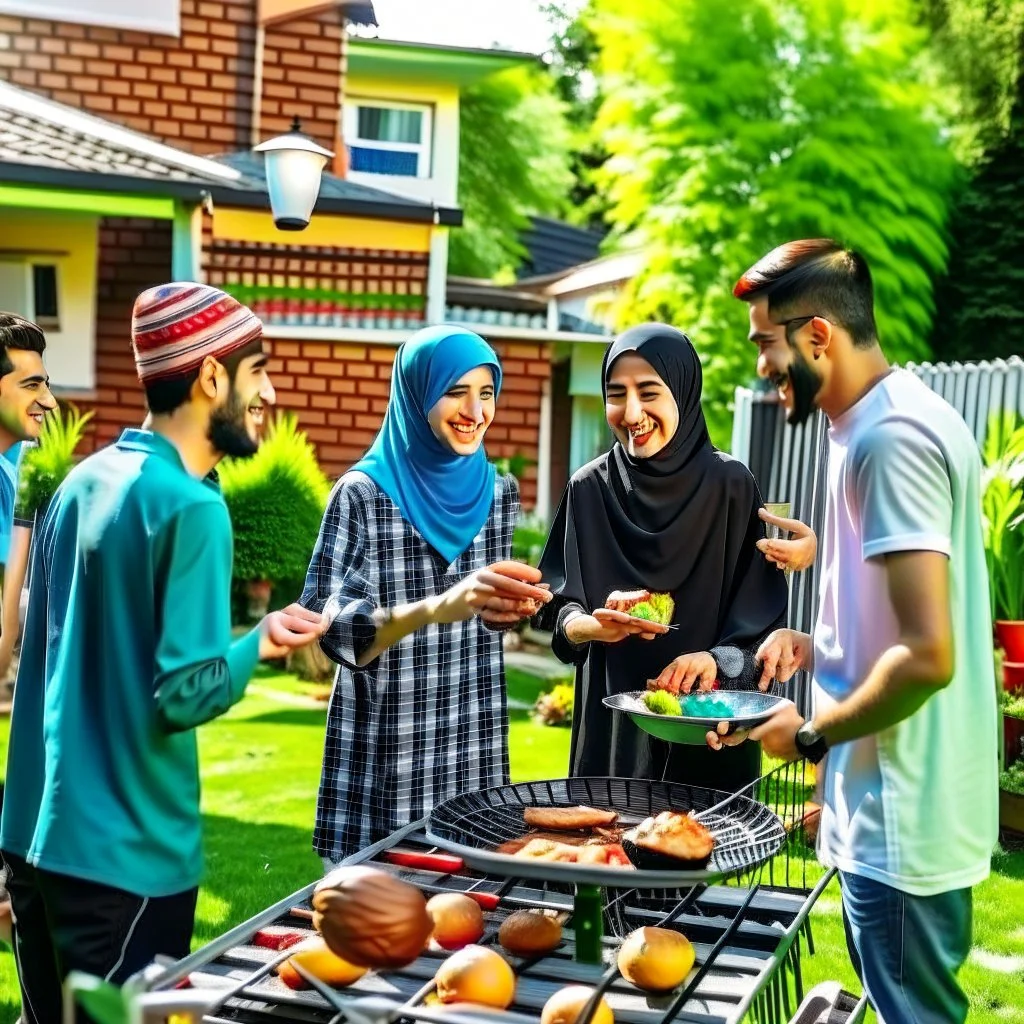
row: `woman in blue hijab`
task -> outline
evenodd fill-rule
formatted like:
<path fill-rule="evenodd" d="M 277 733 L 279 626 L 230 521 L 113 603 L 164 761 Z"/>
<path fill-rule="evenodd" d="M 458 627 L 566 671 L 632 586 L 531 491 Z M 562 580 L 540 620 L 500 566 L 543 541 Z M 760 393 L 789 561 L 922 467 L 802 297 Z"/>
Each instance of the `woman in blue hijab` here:
<path fill-rule="evenodd" d="M 331 616 L 332 624 L 321 642 L 324 652 L 339 665 L 329 708 L 324 764 L 318 797 L 314 847 L 328 866 L 426 814 L 437 803 L 460 792 L 508 783 L 509 773 L 506 706 L 501 635 L 492 625 L 507 625 L 532 614 L 551 596 L 539 586 L 540 574 L 527 566 L 507 563 L 520 503 L 515 478 L 498 475 L 482 448 L 502 383 L 498 356 L 484 340 L 470 331 L 443 325 L 419 331 L 401 347 L 395 360 L 389 404 L 380 432 L 363 459 L 340 479 L 331 495 L 307 577 L 302 604 Z"/>

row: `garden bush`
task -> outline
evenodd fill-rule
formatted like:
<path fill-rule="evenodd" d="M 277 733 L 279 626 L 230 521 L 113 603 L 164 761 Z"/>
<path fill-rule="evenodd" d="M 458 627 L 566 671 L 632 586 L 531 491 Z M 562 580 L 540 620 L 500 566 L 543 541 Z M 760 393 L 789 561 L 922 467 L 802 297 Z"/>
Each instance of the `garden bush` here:
<path fill-rule="evenodd" d="M 234 539 L 234 578 L 241 583 L 260 581 L 297 586 L 304 579 L 331 487 L 318 463 L 314 449 L 292 413 L 281 413 L 271 422 L 259 451 L 249 459 L 224 459 L 219 468 L 221 484 L 233 525 Z"/>
<path fill-rule="evenodd" d="M 94 414 L 90 411 L 83 414 L 72 404 L 44 417 L 38 444 L 26 448 L 21 460 L 16 515 L 29 521 L 45 510 L 56 491 L 76 462 L 75 453 L 84 436 L 85 429 Z"/>

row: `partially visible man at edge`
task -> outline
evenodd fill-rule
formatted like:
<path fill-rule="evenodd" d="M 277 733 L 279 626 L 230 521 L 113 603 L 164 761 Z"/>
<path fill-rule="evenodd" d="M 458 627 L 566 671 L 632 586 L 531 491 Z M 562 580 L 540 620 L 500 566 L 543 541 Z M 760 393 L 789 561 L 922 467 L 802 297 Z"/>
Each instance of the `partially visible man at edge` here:
<path fill-rule="evenodd" d="M 18 486 L 18 467 L 22 442 L 38 439 L 45 415 L 56 407 L 43 362 L 45 335 L 36 324 L 15 313 L 0 312 L 0 570 L 2 574 L 0 588 L 0 701 L 10 698 L 12 683 L 8 678 L 17 634 L 20 599 L 27 558 L 27 531 L 17 528 L 14 517 Z M 10 941 L 10 905 L 0 870 L 0 940 Z M 0 808 L 3 801 L 4 784 L 0 781 Z"/>
<path fill-rule="evenodd" d="M 232 297 L 202 284 L 176 283 L 145 291 L 136 302 L 132 330 L 137 369 L 152 413 L 152 432 L 127 429 L 116 443 L 82 461 L 61 485 L 40 524 L 32 555 L 29 610 L 13 713 L 7 777 L 19 779 L 4 805 L 0 838 L 14 910 L 14 944 L 26 1024 L 44 1024 L 61 1019 L 61 983 L 74 969 L 120 983 L 161 953 L 178 958 L 188 954 L 202 864 L 195 727 L 221 714 L 241 698 L 257 662 L 319 639 L 322 618 L 296 605 L 269 615 L 251 633 L 232 643 L 230 619 L 231 523 L 212 471 L 224 456 L 246 457 L 256 452 L 266 407 L 274 403 L 259 319 Z"/>
<path fill-rule="evenodd" d="M 876 336 L 871 274 L 864 258 L 828 239 L 795 241 L 772 251 L 743 275 L 733 293 L 750 305 L 750 340 L 758 346 L 757 373 L 777 385 L 792 423 L 802 423 L 817 406 L 830 420 L 827 500 L 822 545 L 820 604 L 814 636 L 780 629 L 762 645 L 763 686 L 774 677 L 784 682 L 802 668 L 814 673 L 814 707 L 810 722 L 792 708 L 748 734 L 772 756 L 820 761 L 828 750 L 818 846 L 821 861 L 840 870 L 849 953 L 881 1022 L 962 1023 L 969 1003 L 956 977 L 972 945 L 972 887 L 987 877 L 998 830 L 996 689 L 991 648 L 992 627 L 981 523 L 979 448 L 961 416 L 910 372 L 890 368 Z M 744 739 L 708 734 L 713 747 Z"/>
<path fill-rule="evenodd" d="M 10 631 L 11 609 L 16 623 L 21 584 L 24 578 L 24 564 L 14 580 L 9 578 L 12 563 L 19 564 L 14 525 L 18 486 L 18 466 L 23 442 L 38 440 L 45 415 L 56 408 L 57 403 L 49 388 L 49 380 L 42 360 L 46 345 L 44 332 L 34 323 L 16 314 L 0 312 L 0 563 L 4 568 L 3 607 L 3 627 L 0 633 L 0 683 L 6 679 L 17 631 Z M 22 559 L 28 554 L 23 549 Z"/>

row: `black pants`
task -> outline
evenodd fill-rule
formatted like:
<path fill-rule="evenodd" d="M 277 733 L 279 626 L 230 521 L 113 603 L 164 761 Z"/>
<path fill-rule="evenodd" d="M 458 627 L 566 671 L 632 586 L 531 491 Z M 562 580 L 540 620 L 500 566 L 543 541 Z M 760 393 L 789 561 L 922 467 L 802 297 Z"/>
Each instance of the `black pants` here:
<path fill-rule="evenodd" d="M 198 888 L 167 897 L 144 898 L 115 888 L 35 868 L 16 856 L 3 852 L 13 910 L 14 950 L 21 988 L 24 1024 L 61 1024 L 61 983 L 71 971 L 79 971 L 120 984 L 153 961 L 156 955 L 165 954 L 178 959 L 188 955 L 193 927 Z"/>

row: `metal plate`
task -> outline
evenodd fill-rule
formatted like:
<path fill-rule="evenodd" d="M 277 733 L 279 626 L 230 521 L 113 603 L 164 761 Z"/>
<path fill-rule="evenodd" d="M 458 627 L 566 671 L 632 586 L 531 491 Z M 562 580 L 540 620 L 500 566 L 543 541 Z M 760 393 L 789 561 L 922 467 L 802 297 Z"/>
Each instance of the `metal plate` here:
<path fill-rule="evenodd" d="M 759 692 L 717 690 L 707 695 L 710 700 L 731 706 L 729 716 L 719 714 L 700 716 L 675 716 L 661 715 L 650 711 L 643 702 L 644 689 L 617 694 L 603 698 L 603 704 L 614 711 L 626 713 L 640 729 L 658 738 L 672 743 L 704 745 L 706 733 L 716 728 L 719 722 L 728 721 L 731 732 L 741 729 L 749 729 L 761 724 L 793 702 L 783 697 Z"/>
<path fill-rule="evenodd" d="M 494 875 L 624 888 L 676 888 L 716 880 L 748 870 L 777 853 L 787 837 L 780 818 L 764 805 L 748 797 L 687 785 L 638 779 L 576 778 L 519 784 L 463 794 L 439 804 L 429 815 L 426 833 L 431 842 L 462 857 L 470 867 Z M 628 828 L 664 810 L 711 812 L 701 819 L 715 839 L 715 848 L 705 870 L 654 871 L 534 860 L 495 852 L 495 846 L 531 832 L 522 815 L 525 807 L 582 805 L 617 811 L 620 823 Z"/>

